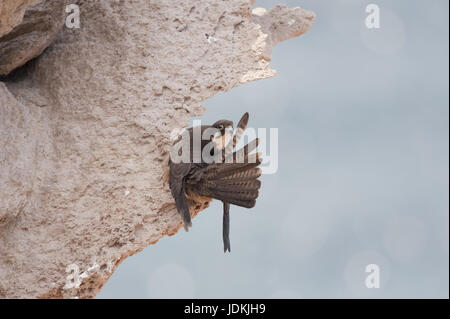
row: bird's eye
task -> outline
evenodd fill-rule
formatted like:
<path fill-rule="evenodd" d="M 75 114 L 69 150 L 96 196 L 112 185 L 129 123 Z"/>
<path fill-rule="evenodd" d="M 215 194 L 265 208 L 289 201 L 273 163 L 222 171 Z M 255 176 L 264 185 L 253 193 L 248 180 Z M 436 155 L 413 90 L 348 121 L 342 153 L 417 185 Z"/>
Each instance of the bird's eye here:
<path fill-rule="evenodd" d="M 223 130 L 224 128 L 224 126 L 223 125 L 219 125 L 218 128 L 219 130 Z"/>

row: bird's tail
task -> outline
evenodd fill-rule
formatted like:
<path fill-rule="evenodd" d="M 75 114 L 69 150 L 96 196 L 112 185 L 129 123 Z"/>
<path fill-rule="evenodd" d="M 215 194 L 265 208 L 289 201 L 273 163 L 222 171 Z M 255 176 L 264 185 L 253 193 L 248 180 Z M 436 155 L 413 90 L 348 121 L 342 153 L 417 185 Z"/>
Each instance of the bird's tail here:
<path fill-rule="evenodd" d="M 215 163 L 207 166 L 202 173 L 202 180 L 198 185 L 202 186 L 196 191 L 201 195 L 215 198 L 224 202 L 247 208 L 254 207 L 258 196 L 261 183 L 258 178 L 261 174 L 261 170 L 257 167 L 262 161 L 259 153 L 249 154 L 257 144 L 257 139 L 256 142 L 250 143 L 240 150 L 233 153 L 233 157 L 238 160 L 230 163 Z M 239 153 L 242 155 L 239 160 Z"/>

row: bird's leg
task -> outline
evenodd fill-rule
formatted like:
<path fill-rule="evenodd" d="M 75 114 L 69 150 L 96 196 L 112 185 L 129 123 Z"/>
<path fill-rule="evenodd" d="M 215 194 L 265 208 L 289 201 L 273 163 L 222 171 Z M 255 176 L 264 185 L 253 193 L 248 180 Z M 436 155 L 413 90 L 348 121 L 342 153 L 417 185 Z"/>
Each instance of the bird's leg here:
<path fill-rule="evenodd" d="M 225 202 L 223 202 L 223 238 L 224 248 L 224 252 L 228 252 L 227 251 L 231 252 L 230 240 L 229 236 L 230 228 L 230 218 L 229 214 L 230 204 Z"/>

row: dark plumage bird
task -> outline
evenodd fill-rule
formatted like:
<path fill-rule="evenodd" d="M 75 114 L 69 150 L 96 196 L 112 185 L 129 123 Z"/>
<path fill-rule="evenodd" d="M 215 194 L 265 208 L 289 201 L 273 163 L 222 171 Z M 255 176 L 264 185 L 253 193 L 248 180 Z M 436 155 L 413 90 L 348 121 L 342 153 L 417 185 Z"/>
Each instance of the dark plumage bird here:
<path fill-rule="evenodd" d="M 248 208 L 254 207 L 261 183 L 258 179 L 262 172 L 257 166 L 262 162 L 258 153 L 250 154 L 258 146 L 258 138 L 252 141 L 239 150 L 233 151 L 248 123 L 248 113 L 245 113 L 238 124 L 236 133 L 231 139 L 227 139 L 227 129 L 233 128 L 233 122 L 226 120 L 217 121 L 212 126 L 202 125 L 200 128 L 202 136 L 206 129 L 215 129 L 217 133 L 208 140 L 201 140 L 201 151 L 211 142 L 219 145 L 221 161 L 208 163 L 202 158 L 199 162 L 194 161 L 193 142 L 193 128 L 186 129 L 189 135 L 190 161 L 186 163 L 175 163 L 169 160 L 169 185 L 176 204 L 177 209 L 181 216 L 186 232 L 191 225 L 191 217 L 187 198 L 205 197 L 209 199 L 217 199 L 223 201 L 223 232 L 224 252 L 231 251 L 229 236 L 230 222 L 229 214 L 230 204 Z M 181 136 L 174 144 L 175 145 L 181 140 Z M 230 148 L 231 152 L 224 152 Z M 230 140 L 229 145 L 225 143 Z"/>

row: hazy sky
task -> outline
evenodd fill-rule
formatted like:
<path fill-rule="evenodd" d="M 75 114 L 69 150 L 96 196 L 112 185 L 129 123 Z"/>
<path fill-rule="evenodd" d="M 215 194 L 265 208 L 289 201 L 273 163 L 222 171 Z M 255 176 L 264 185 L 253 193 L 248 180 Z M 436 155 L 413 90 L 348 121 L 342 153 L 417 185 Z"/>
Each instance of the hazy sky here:
<path fill-rule="evenodd" d="M 449 33 L 449 2 L 445 0 L 416 1 L 410 0 L 382 1 L 344 0 L 256 1 L 255 6 L 270 8 L 281 1 L 291 7 L 298 6 L 317 12 L 316 23 L 307 34 L 280 44 L 275 48 L 271 65 L 278 73 L 273 78 L 246 84 L 204 102 L 208 110 L 202 120 L 211 123 L 223 117 L 237 122 L 245 110 L 250 113 L 249 127 L 279 128 L 279 167 L 276 174 L 263 176 L 260 197 L 252 210 L 231 206 L 231 254 L 223 254 L 221 205 L 216 202 L 194 219 L 192 230 L 167 237 L 123 262 L 98 296 L 102 298 L 275 298 L 436 297 L 449 297 Z M 381 10 L 380 30 L 368 30 L 364 25 L 368 3 L 377 3 Z M 380 270 L 380 288 L 368 289 L 365 284 L 365 266 L 376 263 Z"/>

